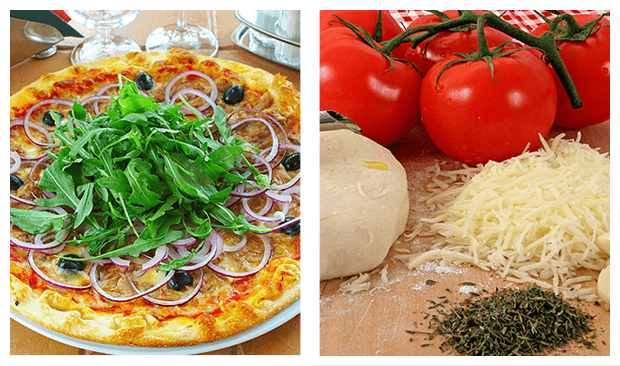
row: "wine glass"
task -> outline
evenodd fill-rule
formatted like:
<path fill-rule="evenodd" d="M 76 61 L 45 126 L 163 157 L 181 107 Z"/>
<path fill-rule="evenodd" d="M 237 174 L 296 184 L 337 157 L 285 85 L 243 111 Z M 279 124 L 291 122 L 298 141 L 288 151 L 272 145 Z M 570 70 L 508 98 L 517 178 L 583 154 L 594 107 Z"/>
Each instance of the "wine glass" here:
<path fill-rule="evenodd" d="M 112 34 L 112 29 L 118 28 L 126 25 L 132 22 L 142 10 L 67 10 L 66 13 L 75 21 L 87 27 L 99 31 L 95 35 L 87 38 L 75 47 L 71 54 L 71 62 L 75 64 L 86 62 L 90 62 L 104 58 L 123 55 L 129 52 L 140 52 L 141 49 L 138 43 L 126 37 Z"/>
<path fill-rule="evenodd" d="M 165 51 L 172 48 L 178 48 L 192 50 L 210 56 L 215 56 L 219 46 L 217 38 L 213 32 L 205 27 L 189 24 L 187 22 L 187 12 L 184 10 L 179 10 L 177 16 L 177 20 L 176 24 L 171 24 L 157 28 L 146 38 L 145 47 L 148 52 Z M 212 12 L 207 10 L 210 26 L 215 27 L 215 19 L 211 17 Z"/>

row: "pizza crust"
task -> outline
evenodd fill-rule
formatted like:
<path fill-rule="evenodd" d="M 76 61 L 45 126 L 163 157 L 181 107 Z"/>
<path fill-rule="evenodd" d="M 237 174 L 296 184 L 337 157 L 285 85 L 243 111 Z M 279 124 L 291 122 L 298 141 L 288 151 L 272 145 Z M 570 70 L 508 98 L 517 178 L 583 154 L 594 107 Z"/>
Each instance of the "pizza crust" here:
<path fill-rule="evenodd" d="M 217 79 L 223 74 L 230 80 L 234 80 L 256 92 L 269 94 L 273 102 L 270 108 L 298 121 L 300 117 L 300 94 L 283 75 L 274 75 L 264 70 L 232 61 L 214 58 L 182 50 L 174 49 L 166 52 L 152 53 L 129 53 L 125 55 L 96 61 L 91 63 L 75 65 L 56 72 L 43 75 L 38 79 L 10 97 L 11 113 L 11 120 L 17 117 L 23 117 L 29 107 L 39 101 L 53 97 L 66 97 L 79 95 L 81 99 L 94 95 L 98 89 L 112 82 L 117 82 L 119 72 L 133 79 L 141 71 L 156 73 L 167 80 L 159 80 L 160 84 L 167 82 L 179 73 L 190 68 L 199 70 Z"/>
<path fill-rule="evenodd" d="M 145 347 L 177 347 L 209 342 L 237 334 L 263 322 L 289 305 L 300 296 L 300 279 L 301 269 L 298 261 L 289 260 L 284 263 L 270 264 L 276 271 L 268 270 L 258 275 L 265 276 L 269 273 L 275 273 L 271 278 L 262 279 L 258 282 L 270 282 L 286 286 L 281 291 L 265 293 L 258 291 L 245 302 L 229 302 L 221 318 L 207 313 L 198 317 L 176 317 L 169 319 L 158 319 L 150 313 L 136 313 L 129 315 L 93 311 L 89 307 L 77 304 L 69 293 L 64 295 L 53 289 L 41 291 L 34 290 L 15 276 L 11 274 L 11 309 L 46 328 L 73 337 L 94 342 Z"/>
<path fill-rule="evenodd" d="M 271 259 L 265 268 L 253 276 L 240 301 L 228 301 L 220 306 L 221 312 L 214 315 L 207 313 L 197 316 L 180 316 L 158 317 L 157 305 L 149 306 L 154 311 L 134 313 L 117 313 L 94 310 L 74 299 L 72 292 L 48 286 L 45 290 L 31 287 L 23 278 L 29 278 L 28 271 L 11 262 L 10 297 L 10 306 L 12 310 L 46 328 L 72 337 L 95 342 L 146 347 L 167 347 L 186 346 L 213 341 L 237 334 L 263 322 L 290 304 L 300 296 L 300 276 L 301 272 L 299 259 L 284 256 Z M 190 68 L 204 72 L 215 80 L 219 89 L 228 84 L 241 84 L 251 95 L 247 107 L 260 109 L 271 114 L 280 121 L 287 121 L 285 127 L 290 137 L 299 141 L 300 95 L 285 77 L 231 61 L 213 58 L 182 50 L 171 50 L 163 53 L 132 53 L 122 56 L 74 66 L 52 73 L 47 74 L 10 97 L 12 119 L 24 117 L 30 107 L 40 101 L 51 98 L 83 99 L 95 94 L 98 89 L 112 82 L 116 82 L 120 73 L 132 79 L 142 70 L 156 78 L 160 88 L 177 74 Z M 191 306 L 196 299 L 192 299 L 186 306 Z M 133 300 L 145 304 L 145 300 Z"/>

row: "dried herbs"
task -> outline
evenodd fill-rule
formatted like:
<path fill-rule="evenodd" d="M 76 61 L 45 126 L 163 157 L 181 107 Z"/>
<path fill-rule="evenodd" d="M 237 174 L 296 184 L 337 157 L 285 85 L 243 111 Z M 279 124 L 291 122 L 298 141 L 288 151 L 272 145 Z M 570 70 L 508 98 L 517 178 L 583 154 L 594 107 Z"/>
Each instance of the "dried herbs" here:
<path fill-rule="evenodd" d="M 493 355 L 497 356 L 514 355 L 536 355 L 562 347 L 572 340 L 582 343 L 586 348 L 594 348 L 590 325 L 592 317 L 571 305 L 553 292 L 544 290 L 539 287 L 531 287 L 526 289 L 502 289 L 474 301 L 470 298 L 454 307 L 449 312 L 438 310 L 440 317 L 434 314 L 433 319 L 437 324 L 435 331 L 444 337 L 446 344 L 441 347 L 443 351 L 447 343 L 459 353 L 470 355 Z"/>

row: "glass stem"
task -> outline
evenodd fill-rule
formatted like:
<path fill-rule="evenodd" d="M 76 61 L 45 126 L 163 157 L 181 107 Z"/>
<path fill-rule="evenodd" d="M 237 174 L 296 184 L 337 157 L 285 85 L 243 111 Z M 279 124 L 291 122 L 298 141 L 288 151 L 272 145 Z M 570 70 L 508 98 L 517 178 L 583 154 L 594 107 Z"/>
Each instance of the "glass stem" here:
<path fill-rule="evenodd" d="M 115 46 L 114 42 L 112 42 L 111 30 L 112 29 L 108 28 L 107 29 L 103 29 L 100 31 L 101 51 L 102 54 L 109 55 L 113 54 L 116 50 L 116 46 Z"/>
<path fill-rule="evenodd" d="M 186 10 L 178 10 L 177 25 L 177 31 L 183 32 L 187 30 L 187 14 Z"/>

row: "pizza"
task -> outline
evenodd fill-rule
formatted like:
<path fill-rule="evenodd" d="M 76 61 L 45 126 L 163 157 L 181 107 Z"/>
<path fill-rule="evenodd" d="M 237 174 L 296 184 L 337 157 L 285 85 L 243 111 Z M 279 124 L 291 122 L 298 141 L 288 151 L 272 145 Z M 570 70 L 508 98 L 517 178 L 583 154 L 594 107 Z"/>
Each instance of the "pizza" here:
<path fill-rule="evenodd" d="M 181 50 L 158 53 L 134 53 L 70 67 L 45 75 L 10 97 L 11 200 L 10 309 L 50 330 L 80 339 L 102 343 L 146 347 L 171 347 L 193 345 L 221 339 L 244 331 L 265 321 L 300 297 L 300 94 L 285 77 L 245 65 Z"/>

